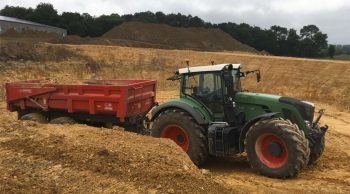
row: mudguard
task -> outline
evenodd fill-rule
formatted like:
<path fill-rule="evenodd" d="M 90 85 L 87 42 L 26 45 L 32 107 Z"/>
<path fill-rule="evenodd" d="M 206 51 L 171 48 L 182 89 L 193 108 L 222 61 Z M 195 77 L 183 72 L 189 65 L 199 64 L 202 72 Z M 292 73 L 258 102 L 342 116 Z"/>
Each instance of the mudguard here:
<path fill-rule="evenodd" d="M 187 112 L 194 118 L 197 123 L 201 125 L 206 124 L 208 124 L 208 118 L 205 118 L 204 114 L 201 113 L 200 110 L 197 110 L 196 107 L 190 106 L 189 104 L 179 101 L 170 101 L 154 108 L 151 113 L 151 121 L 155 121 L 153 120 L 162 112 L 168 109 L 172 109 L 173 108 L 177 109 L 181 109 Z"/>
<path fill-rule="evenodd" d="M 239 138 L 239 150 L 240 152 L 244 152 L 244 141 L 247 133 L 250 127 L 256 123 L 258 121 L 262 119 L 271 118 L 275 117 L 279 115 L 281 115 L 281 113 L 277 112 L 271 112 L 273 113 L 268 113 L 261 115 L 258 116 L 252 119 L 246 123 L 245 124 L 242 129 Z"/>

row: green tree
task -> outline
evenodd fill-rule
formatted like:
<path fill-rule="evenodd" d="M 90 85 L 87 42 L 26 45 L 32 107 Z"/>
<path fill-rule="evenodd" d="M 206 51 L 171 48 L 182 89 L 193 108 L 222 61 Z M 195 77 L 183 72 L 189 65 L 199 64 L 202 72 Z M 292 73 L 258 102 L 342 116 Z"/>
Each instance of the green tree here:
<path fill-rule="evenodd" d="M 334 58 L 335 50 L 335 45 L 329 45 L 328 48 L 328 55 L 330 58 Z"/>
<path fill-rule="evenodd" d="M 63 12 L 61 16 L 60 22 L 61 24 L 60 26 L 68 30 L 68 34 L 76 34 L 82 36 L 84 36 L 88 34 L 87 31 L 87 27 L 85 23 L 84 22 L 84 17 L 78 13 L 67 12 Z"/>
<path fill-rule="evenodd" d="M 252 32 L 253 38 L 254 40 L 253 45 L 249 45 L 260 51 L 266 51 L 270 53 L 275 53 L 277 49 L 277 41 L 275 35 L 270 31 L 266 31 L 258 27 L 253 27 Z"/>
<path fill-rule="evenodd" d="M 92 23 L 94 29 L 93 30 L 89 35 L 92 36 L 100 36 L 102 35 L 114 27 L 121 24 L 123 21 L 123 19 L 117 14 L 113 14 L 109 15 L 102 15 L 99 17 L 95 19 L 94 18 L 93 25 Z"/>
<path fill-rule="evenodd" d="M 301 56 L 306 57 L 315 57 L 320 56 L 321 52 L 321 50 L 327 48 L 327 34 L 323 34 L 316 25 L 308 25 L 303 27 L 300 31 L 301 38 L 302 38 L 300 46 L 300 52 Z"/>
<path fill-rule="evenodd" d="M 270 29 L 276 36 L 277 40 L 286 40 L 288 36 L 288 30 L 287 28 L 275 25 L 273 26 L 271 26 Z"/>
<path fill-rule="evenodd" d="M 26 20 L 30 20 L 32 16 L 33 12 L 33 10 L 32 8 L 28 8 L 28 9 L 23 7 L 15 6 L 6 6 L 0 11 L 0 15 L 4 16 L 13 17 Z"/>
<path fill-rule="evenodd" d="M 280 55 L 286 55 L 286 52 L 287 54 L 289 48 L 287 48 L 287 41 L 288 33 L 288 29 L 284 27 L 274 25 L 274 26 L 271 27 L 270 30 L 273 34 L 275 36 L 276 42 L 277 43 L 276 46 L 275 54 Z"/>
<path fill-rule="evenodd" d="M 162 12 L 159 11 L 155 13 L 156 19 L 158 23 L 165 23 L 166 19 L 166 15 Z"/>
<path fill-rule="evenodd" d="M 58 25 L 59 21 L 59 17 L 57 11 L 58 10 L 55 10 L 52 4 L 46 3 L 41 3 L 39 4 L 38 4 L 36 8 L 35 8 L 31 17 L 31 21 L 32 20 L 39 23 L 55 26 Z"/>
<path fill-rule="evenodd" d="M 148 23 L 157 23 L 157 18 L 155 14 L 149 11 L 145 11 L 147 12 L 143 12 L 135 13 L 133 17 L 133 21 L 136 21 Z"/>
<path fill-rule="evenodd" d="M 285 55 L 290 56 L 299 56 L 300 44 L 300 37 L 295 29 L 289 29 L 288 34 L 287 40 L 286 41 L 287 53 L 285 53 Z"/>
<path fill-rule="evenodd" d="M 188 27 L 203 27 L 205 25 L 204 21 L 200 18 L 196 16 L 194 17 L 193 18 L 190 14 L 189 16 Z"/>

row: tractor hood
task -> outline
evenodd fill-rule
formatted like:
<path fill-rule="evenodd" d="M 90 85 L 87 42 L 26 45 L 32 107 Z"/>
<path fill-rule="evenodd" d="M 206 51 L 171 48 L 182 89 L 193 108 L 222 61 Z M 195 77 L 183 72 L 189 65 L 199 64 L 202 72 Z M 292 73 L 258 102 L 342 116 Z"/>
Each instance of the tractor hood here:
<path fill-rule="evenodd" d="M 274 103 L 278 103 L 280 101 L 278 101 L 281 97 L 282 96 L 259 93 L 243 92 L 238 92 L 237 94 L 236 92 L 235 101 L 236 103 L 240 103 L 259 104 L 263 104 L 266 102 Z"/>
<path fill-rule="evenodd" d="M 290 105 L 296 108 L 303 118 L 303 119 L 311 122 L 313 121 L 314 111 L 314 104 L 309 102 L 303 101 L 296 99 L 288 97 L 284 97 L 276 95 L 265 94 L 261 93 L 241 92 L 237 92 L 235 98 L 235 102 L 239 105 L 237 106 L 244 105 L 259 106 L 263 109 L 267 111 L 284 113 L 283 110 L 288 109 L 288 104 L 290 107 Z"/>

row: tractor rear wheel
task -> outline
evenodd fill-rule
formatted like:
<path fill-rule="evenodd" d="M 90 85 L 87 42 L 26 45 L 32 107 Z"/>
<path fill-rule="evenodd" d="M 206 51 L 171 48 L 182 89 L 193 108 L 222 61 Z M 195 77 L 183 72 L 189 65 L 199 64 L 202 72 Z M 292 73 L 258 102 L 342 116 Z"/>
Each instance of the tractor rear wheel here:
<path fill-rule="evenodd" d="M 208 146 L 207 139 L 202 126 L 198 125 L 194 119 L 186 112 L 176 109 L 171 109 L 163 112 L 156 118 L 153 124 L 151 132 L 151 136 L 155 137 L 170 138 L 185 151 L 193 162 L 195 164 L 198 166 L 204 163 L 208 157 Z"/>
<path fill-rule="evenodd" d="M 37 113 L 29 113 L 27 114 L 26 114 L 20 117 L 20 120 L 27 120 L 34 121 L 40 123 L 44 123 L 42 124 L 48 123 L 47 119 L 43 114 Z"/>
<path fill-rule="evenodd" d="M 61 116 L 63 117 L 58 117 L 51 120 L 50 119 L 50 124 L 75 124 L 76 122 L 73 118 L 66 116 Z"/>
<path fill-rule="evenodd" d="M 310 153 L 308 142 L 303 132 L 295 125 L 289 121 L 278 118 L 273 118 L 271 119 L 266 119 L 259 121 L 249 129 L 246 136 L 245 143 L 245 150 L 249 161 L 252 168 L 259 173 L 274 178 L 286 178 L 295 177 L 301 169 L 307 165 Z"/>

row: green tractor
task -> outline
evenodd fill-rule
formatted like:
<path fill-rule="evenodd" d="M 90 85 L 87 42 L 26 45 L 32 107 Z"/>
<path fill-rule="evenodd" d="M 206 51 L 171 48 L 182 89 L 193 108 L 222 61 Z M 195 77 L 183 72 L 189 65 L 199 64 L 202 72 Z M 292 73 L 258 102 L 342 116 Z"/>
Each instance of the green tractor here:
<path fill-rule="evenodd" d="M 309 102 L 297 100 L 292 98 L 266 94 L 247 92 L 242 90 L 240 79 L 250 74 L 256 74 L 257 81 L 260 81 L 260 70 L 241 72 L 239 64 L 220 64 L 208 66 L 190 67 L 179 69 L 169 80 L 180 80 L 180 97 L 169 101 L 153 109 L 151 118 L 152 123 L 151 136 L 156 137 L 169 138 L 176 142 L 189 156 L 194 163 L 199 166 L 203 164 L 209 156 L 226 157 L 245 152 L 251 166 L 257 173 L 276 178 L 286 178 L 295 177 L 302 168 L 315 162 L 322 154 L 325 144 L 325 135 L 328 125 L 320 127 L 318 123 L 323 113 L 323 109 L 314 121 L 314 104 Z"/>

